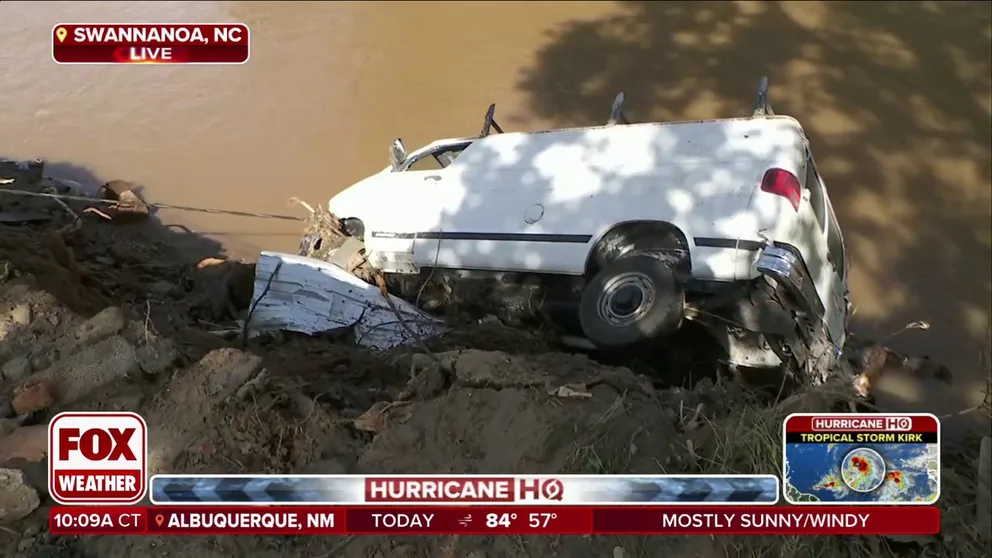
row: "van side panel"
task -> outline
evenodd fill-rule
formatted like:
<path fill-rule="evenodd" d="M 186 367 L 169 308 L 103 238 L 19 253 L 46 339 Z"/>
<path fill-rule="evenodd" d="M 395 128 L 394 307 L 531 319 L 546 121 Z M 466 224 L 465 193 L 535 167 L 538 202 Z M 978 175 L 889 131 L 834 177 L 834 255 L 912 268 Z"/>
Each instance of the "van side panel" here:
<path fill-rule="evenodd" d="M 788 159 L 802 133 L 798 123 L 786 116 L 701 122 L 623 125 L 534 133 L 495 134 L 475 141 L 452 164 L 425 179 L 395 178 L 399 173 L 378 174 L 367 181 L 397 181 L 395 188 L 384 188 L 375 196 L 355 195 L 366 220 L 385 230 L 381 246 L 374 238 L 368 240 L 372 251 L 395 247 L 395 233 L 417 236 L 412 249 L 416 266 L 529 271 L 578 275 L 584 272 L 586 259 L 596 240 L 619 222 L 654 219 L 676 225 L 689 240 L 694 274 L 703 279 L 732 281 L 746 274 L 749 258 L 741 259 L 739 247 L 761 241 L 760 232 L 777 225 L 778 200 L 751 206 L 757 182 L 770 162 Z M 431 250 L 417 248 L 430 234 L 440 243 Z M 401 194 L 391 195 L 399 187 L 408 189 Z"/>

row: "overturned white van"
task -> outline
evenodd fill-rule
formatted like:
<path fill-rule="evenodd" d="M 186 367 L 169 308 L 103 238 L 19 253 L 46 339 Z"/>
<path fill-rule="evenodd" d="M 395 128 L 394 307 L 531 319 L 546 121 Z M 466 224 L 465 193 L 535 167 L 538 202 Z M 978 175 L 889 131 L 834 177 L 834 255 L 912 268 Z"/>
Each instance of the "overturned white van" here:
<path fill-rule="evenodd" d="M 668 336 L 689 319 L 704 323 L 726 350 L 725 360 L 734 366 L 761 367 L 787 366 L 804 374 L 819 374 L 828 370 L 843 348 L 849 310 L 845 250 L 840 230 L 802 125 L 791 117 L 774 115 L 767 104 L 767 79 L 759 85 L 755 111 L 751 117 L 691 122 L 630 123 L 622 113 L 623 95 L 618 95 L 606 126 L 535 132 L 505 132 L 494 122 L 492 105 L 478 137 L 441 140 L 408 153 L 399 139 L 390 147 L 391 165 L 332 197 L 327 208 L 342 220 L 345 234 L 362 239 L 368 262 L 389 277 L 485 278 L 492 287 L 479 296 L 505 297 L 507 309 L 552 316 L 575 343 L 603 349 L 617 349 Z M 304 256 L 320 239 L 310 237 L 302 245 Z M 521 291 L 526 301 L 509 300 Z"/>

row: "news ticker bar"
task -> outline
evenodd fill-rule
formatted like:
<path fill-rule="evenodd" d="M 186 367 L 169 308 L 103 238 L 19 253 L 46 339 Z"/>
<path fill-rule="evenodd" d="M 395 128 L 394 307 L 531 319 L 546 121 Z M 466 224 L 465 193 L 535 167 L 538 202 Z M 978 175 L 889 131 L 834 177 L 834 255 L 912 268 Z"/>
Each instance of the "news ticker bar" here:
<path fill-rule="evenodd" d="M 490 535 L 508 534 L 531 535 L 613 535 L 631 534 L 654 535 L 731 534 L 926 535 L 939 533 L 941 515 L 936 507 L 843 507 L 821 508 L 769 507 L 629 507 L 468 506 L 378 507 L 269 507 L 250 506 L 172 507 L 142 506 L 90 507 L 55 507 L 50 510 L 50 532 L 54 535 L 227 535 L 324 535 L 347 534 L 432 535 Z"/>
<path fill-rule="evenodd" d="M 202 64 L 219 65 L 244 64 L 250 59 L 250 31 L 246 24 L 238 23 L 216 24 L 138 24 L 124 23 L 112 24 L 65 23 L 55 25 L 52 30 L 52 56 L 54 61 L 60 64 Z"/>
<path fill-rule="evenodd" d="M 671 476 L 594 475 L 389 476 L 383 475 L 245 475 L 232 476 L 156 475 L 150 479 L 150 501 L 158 505 L 221 504 L 397 505 L 424 504 L 459 504 L 624 505 L 667 504 L 722 505 L 743 504 L 774 505 L 779 500 L 779 482 L 775 475 Z"/>

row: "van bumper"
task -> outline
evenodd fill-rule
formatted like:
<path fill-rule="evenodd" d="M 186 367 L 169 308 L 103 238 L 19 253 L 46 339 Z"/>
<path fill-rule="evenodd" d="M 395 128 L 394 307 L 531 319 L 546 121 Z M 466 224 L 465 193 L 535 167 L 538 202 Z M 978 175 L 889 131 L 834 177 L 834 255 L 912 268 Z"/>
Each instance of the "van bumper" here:
<path fill-rule="evenodd" d="M 805 264 L 799 255 L 794 251 L 782 246 L 773 246 L 764 248 L 756 263 L 756 267 L 758 271 L 784 287 L 801 307 L 803 311 L 822 319 L 824 314 L 824 307 L 817 294 L 815 287 Z"/>

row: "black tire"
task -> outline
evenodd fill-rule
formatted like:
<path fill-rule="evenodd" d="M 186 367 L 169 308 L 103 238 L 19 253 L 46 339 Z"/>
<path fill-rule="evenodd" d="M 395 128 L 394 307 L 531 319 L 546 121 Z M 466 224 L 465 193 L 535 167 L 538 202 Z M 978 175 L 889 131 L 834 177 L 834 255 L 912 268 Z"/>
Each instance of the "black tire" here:
<path fill-rule="evenodd" d="M 676 332 L 682 323 L 685 297 L 683 288 L 676 280 L 672 269 L 656 258 L 644 255 L 628 255 L 611 262 L 591 279 L 583 291 L 579 305 L 579 320 L 584 334 L 592 343 L 601 348 L 617 348 L 631 345 Z M 628 287 L 633 296 L 616 296 Z"/>
<path fill-rule="evenodd" d="M 346 218 L 341 220 L 342 231 L 347 235 L 358 239 L 364 241 L 365 227 L 364 223 L 360 219 L 354 218 Z"/>

